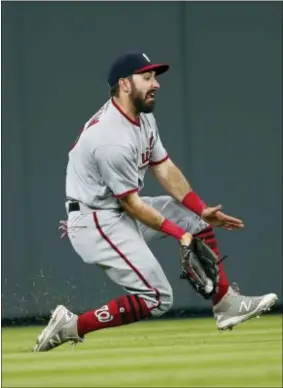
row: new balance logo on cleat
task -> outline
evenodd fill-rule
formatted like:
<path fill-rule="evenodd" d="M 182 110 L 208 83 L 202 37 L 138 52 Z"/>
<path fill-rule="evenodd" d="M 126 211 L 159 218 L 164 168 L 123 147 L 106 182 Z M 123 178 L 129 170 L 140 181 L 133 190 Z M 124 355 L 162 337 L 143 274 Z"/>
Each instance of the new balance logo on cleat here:
<path fill-rule="evenodd" d="M 240 304 L 239 313 L 242 313 L 244 308 L 245 310 L 245 312 L 249 312 L 251 307 L 252 302 L 251 298 L 248 303 L 247 305 L 245 301 L 246 300 L 242 300 Z"/>

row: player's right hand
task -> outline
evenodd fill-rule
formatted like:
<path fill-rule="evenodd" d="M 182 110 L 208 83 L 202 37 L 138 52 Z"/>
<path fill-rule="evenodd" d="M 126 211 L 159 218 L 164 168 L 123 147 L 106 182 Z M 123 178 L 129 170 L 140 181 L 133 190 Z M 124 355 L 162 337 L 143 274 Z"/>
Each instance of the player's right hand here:
<path fill-rule="evenodd" d="M 208 207 L 203 210 L 201 217 L 204 221 L 211 225 L 211 226 L 224 228 L 228 230 L 239 229 L 244 228 L 244 224 L 242 220 L 231 216 L 226 214 L 221 211 L 222 207 L 221 205 L 218 205 L 214 207 Z"/>

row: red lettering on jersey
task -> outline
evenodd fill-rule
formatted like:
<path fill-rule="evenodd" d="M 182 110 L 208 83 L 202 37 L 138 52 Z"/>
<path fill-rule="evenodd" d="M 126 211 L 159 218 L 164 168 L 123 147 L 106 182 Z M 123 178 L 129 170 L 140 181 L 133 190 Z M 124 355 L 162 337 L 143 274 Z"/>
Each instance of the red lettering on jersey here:
<path fill-rule="evenodd" d="M 147 164 L 149 163 L 151 151 L 152 150 L 154 146 L 153 145 L 154 137 L 152 132 L 151 135 L 149 139 L 149 148 L 147 148 L 145 153 L 142 153 L 142 165 Z"/>
<path fill-rule="evenodd" d="M 144 153 L 142 153 L 142 164 L 148 163 L 150 159 L 150 151 L 148 150 Z"/>
<path fill-rule="evenodd" d="M 152 132 L 151 135 L 151 136 L 149 140 L 149 145 L 151 151 L 153 148 L 153 143 L 154 137 Z"/>
<path fill-rule="evenodd" d="M 94 116 L 89 123 L 86 128 L 86 129 L 93 125 L 94 125 L 99 122 L 99 116 Z"/>
<path fill-rule="evenodd" d="M 100 110 L 92 117 L 88 124 L 84 129 L 84 127 L 80 130 L 79 134 L 76 139 L 71 149 L 73 149 L 79 140 L 80 136 L 81 136 L 83 131 L 87 129 L 91 126 L 94 125 L 99 122 L 100 114 L 101 116 L 102 111 Z"/>

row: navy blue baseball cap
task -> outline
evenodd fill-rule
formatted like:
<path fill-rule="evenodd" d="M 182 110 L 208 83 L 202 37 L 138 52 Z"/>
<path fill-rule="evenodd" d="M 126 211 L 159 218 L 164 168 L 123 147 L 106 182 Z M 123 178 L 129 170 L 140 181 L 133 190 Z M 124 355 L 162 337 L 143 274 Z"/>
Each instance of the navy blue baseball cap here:
<path fill-rule="evenodd" d="M 155 71 L 157 76 L 165 72 L 169 69 L 169 64 L 153 64 L 146 54 L 142 53 L 128 53 L 118 58 L 112 65 L 109 72 L 108 79 L 108 83 L 110 87 L 112 87 L 117 84 L 120 78 L 125 78 L 131 76 L 129 75 L 137 74 L 149 71 Z"/>

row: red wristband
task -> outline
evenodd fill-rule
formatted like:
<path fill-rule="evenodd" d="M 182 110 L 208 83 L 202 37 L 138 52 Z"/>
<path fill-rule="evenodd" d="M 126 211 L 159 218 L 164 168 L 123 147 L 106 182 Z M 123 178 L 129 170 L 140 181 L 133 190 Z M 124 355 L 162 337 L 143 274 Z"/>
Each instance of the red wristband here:
<path fill-rule="evenodd" d="M 185 207 L 191 210 L 200 216 L 201 216 L 202 212 L 207 206 L 198 196 L 194 191 L 190 192 L 183 198 L 182 203 Z"/>
<path fill-rule="evenodd" d="M 185 231 L 177 225 L 173 223 L 167 219 L 165 219 L 162 224 L 160 230 L 162 232 L 166 234 L 170 235 L 178 240 L 180 240 L 182 236 L 187 232 Z"/>

